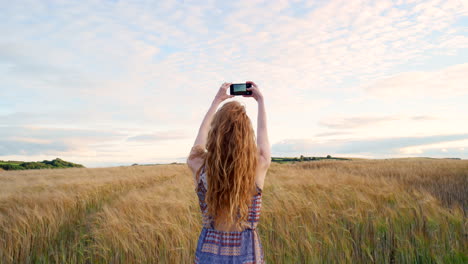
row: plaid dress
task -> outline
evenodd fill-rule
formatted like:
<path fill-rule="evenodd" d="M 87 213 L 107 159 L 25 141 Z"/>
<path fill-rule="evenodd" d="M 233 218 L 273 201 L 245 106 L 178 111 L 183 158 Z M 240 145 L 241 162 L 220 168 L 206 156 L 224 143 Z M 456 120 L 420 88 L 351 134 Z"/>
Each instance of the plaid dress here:
<path fill-rule="evenodd" d="M 209 263 L 255 264 L 264 263 L 264 259 L 263 250 L 259 236 L 256 229 L 259 220 L 260 214 L 262 195 L 262 191 L 257 185 L 257 192 L 252 198 L 252 205 L 249 209 L 248 221 L 249 227 L 242 231 L 222 231 L 214 229 L 214 224 L 211 217 L 207 216 L 208 210 L 207 205 L 205 202 L 205 197 L 207 189 L 207 185 L 205 169 L 203 168 L 201 171 L 197 186 L 195 190 L 197 193 L 202 214 L 203 227 L 199 237 L 195 257 L 194 264 Z"/>

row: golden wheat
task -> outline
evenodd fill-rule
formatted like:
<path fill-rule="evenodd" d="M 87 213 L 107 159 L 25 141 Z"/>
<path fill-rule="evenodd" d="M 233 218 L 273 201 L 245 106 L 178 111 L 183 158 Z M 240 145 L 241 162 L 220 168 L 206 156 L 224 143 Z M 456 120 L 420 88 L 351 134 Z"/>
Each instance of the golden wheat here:
<path fill-rule="evenodd" d="M 267 263 L 466 263 L 468 259 L 467 215 L 468 199 L 468 160 L 404 159 L 387 160 L 318 161 L 271 165 L 265 183 L 261 219 L 258 227 Z M 185 164 L 141 166 L 89 169 L 71 169 L 0 172 L 0 263 L 192 263 L 201 225 L 200 211 L 191 173 Z"/>

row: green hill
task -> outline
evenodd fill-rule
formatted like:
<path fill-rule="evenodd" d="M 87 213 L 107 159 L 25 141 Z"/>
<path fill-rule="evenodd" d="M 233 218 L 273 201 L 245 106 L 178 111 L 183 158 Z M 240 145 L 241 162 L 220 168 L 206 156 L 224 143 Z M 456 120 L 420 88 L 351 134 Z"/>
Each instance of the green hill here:
<path fill-rule="evenodd" d="M 74 167 L 79 168 L 84 168 L 84 166 L 83 165 L 70 162 L 62 160 L 63 159 L 56 158 L 56 159 L 49 161 L 47 160 L 35 162 L 13 161 L 4 161 L 0 160 L 0 169 L 7 170 L 17 170 L 38 169 L 43 169 L 66 168 L 70 168 Z"/>

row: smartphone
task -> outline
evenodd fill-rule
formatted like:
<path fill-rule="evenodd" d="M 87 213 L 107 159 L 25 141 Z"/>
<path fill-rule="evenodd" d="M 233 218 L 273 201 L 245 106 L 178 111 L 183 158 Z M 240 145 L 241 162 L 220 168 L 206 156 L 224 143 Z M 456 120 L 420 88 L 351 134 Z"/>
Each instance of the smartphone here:
<path fill-rule="evenodd" d="M 237 84 L 231 84 L 230 87 L 230 95 L 252 95 L 252 91 L 247 91 L 246 88 L 251 88 L 251 83 L 241 83 Z"/>

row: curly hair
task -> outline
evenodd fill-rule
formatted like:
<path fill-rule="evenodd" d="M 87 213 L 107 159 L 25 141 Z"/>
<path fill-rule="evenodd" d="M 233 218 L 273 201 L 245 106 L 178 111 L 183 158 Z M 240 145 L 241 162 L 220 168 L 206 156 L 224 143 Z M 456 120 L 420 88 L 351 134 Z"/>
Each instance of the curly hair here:
<path fill-rule="evenodd" d="M 250 120 L 246 113 L 245 107 L 236 101 L 232 101 L 223 105 L 215 114 L 211 123 L 211 127 L 208 133 L 206 149 L 208 150 L 203 154 L 204 162 L 195 175 L 199 175 L 201 168 L 205 165 L 208 186 L 205 201 L 208 207 L 208 213 L 216 223 L 221 223 L 230 225 L 235 224 L 236 227 L 243 229 L 246 225 L 248 217 L 248 209 L 251 204 L 252 198 L 252 194 L 255 190 L 255 173 L 258 162 L 257 153 L 257 148 L 254 131 Z"/>

